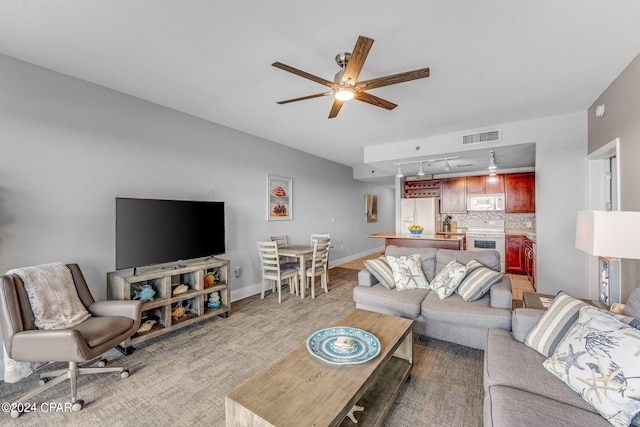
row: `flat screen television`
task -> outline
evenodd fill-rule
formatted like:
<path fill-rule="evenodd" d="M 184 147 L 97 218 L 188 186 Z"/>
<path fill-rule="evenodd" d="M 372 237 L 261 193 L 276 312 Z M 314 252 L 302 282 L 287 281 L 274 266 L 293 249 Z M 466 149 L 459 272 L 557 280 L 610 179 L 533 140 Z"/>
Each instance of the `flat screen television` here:
<path fill-rule="evenodd" d="M 225 213 L 224 202 L 175 200 L 131 198 L 118 198 L 116 200 L 116 269 L 121 269 L 173 262 L 222 254 L 225 252 Z"/>

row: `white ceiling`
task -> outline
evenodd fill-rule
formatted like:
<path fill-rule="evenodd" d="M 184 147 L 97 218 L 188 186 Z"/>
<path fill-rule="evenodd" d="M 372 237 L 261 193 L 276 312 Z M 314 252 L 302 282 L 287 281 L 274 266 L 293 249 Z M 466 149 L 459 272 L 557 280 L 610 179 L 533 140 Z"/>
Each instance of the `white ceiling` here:
<path fill-rule="evenodd" d="M 255 1 L 175 0 L 1 0 L 0 5 L 0 53 L 1 53 L 353 167 L 362 166 L 364 147 L 510 122 L 586 110 L 640 51 L 640 0 L 595 1 L 591 0 L 410 0 L 398 2 L 367 0 L 309 2 L 286 0 Z M 400 105 L 392 112 L 353 100 L 345 105 L 336 119 L 327 119 L 332 100 L 328 96 L 279 106 L 276 101 L 324 92 L 323 86 L 270 66 L 276 60 L 332 81 L 338 69 L 333 57 L 339 52 L 351 50 L 359 34 L 376 39 L 359 79 L 368 79 L 429 66 L 432 74 L 429 78 L 376 89 L 370 93 Z M 524 151 L 504 155 L 518 164 L 534 152 L 530 145 L 523 144 Z M 487 159 L 487 151 L 477 157 Z"/>

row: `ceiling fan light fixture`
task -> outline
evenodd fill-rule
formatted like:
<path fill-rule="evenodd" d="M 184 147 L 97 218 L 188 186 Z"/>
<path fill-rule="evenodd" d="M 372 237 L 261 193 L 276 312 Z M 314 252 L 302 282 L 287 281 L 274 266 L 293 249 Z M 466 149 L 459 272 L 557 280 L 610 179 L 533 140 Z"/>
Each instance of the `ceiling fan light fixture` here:
<path fill-rule="evenodd" d="M 348 101 L 354 98 L 355 94 L 355 89 L 352 87 L 344 85 L 339 85 L 334 92 L 334 95 L 337 100 L 342 101 Z"/>

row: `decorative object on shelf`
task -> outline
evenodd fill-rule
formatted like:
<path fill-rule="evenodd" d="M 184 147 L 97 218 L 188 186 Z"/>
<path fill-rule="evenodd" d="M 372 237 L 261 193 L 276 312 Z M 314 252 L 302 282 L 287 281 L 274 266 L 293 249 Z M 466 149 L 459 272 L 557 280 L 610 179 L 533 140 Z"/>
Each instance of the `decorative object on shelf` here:
<path fill-rule="evenodd" d="M 209 297 L 207 304 L 208 309 L 209 308 L 217 308 L 221 305 L 220 296 L 218 292 L 213 292 Z"/>
<path fill-rule="evenodd" d="M 176 307 L 174 307 L 171 313 L 172 319 L 176 320 L 184 316 L 189 308 L 190 308 L 190 303 L 187 304 L 187 306 L 183 306 L 182 303 L 178 303 Z"/>
<path fill-rule="evenodd" d="M 422 233 L 424 229 L 424 227 L 419 225 L 412 225 L 408 227 L 408 228 L 411 234 L 418 235 Z"/>
<path fill-rule="evenodd" d="M 620 262 L 620 258 L 640 259 L 640 246 L 638 242 L 640 235 L 640 212 L 632 211 L 578 211 L 577 218 L 575 247 L 599 258 L 598 294 L 600 302 L 609 306 L 614 303 L 621 303 Z"/>
<path fill-rule="evenodd" d="M 206 274 L 203 281 L 205 289 L 206 288 L 207 288 L 214 284 L 215 282 L 215 276 L 211 273 L 207 273 L 209 274 Z"/>
<path fill-rule="evenodd" d="M 272 175 L 267 174 L 267 220 L 292 220 L 292 178 Z"/>
<path fill-rule="evenodd" d="M 145 284 L 134 290 L 134 300 L 138 299 L 143 302 L 153 301 L 156 291 L 152 286 L 153 285 Z"/>
<path fill-rule="evenodd" d="M 187 292 L 189 289 L 190 288 L 186 285 L 184 284 L 180 284 L 174 288 L 172 294 L 173 296 L 178 295 Z"/>
<path fill-rule="evenodd" d="M 147 320 L 138 328 L 137 333 L 140 333 L 147 332 L 152 329 L 153 325 L 157 323 L 157 320 Z"/>
<path fill-rule="evenodd" d="M 341 326 L 318 330 L 308 338 L 306 345 L 309 352 L 314 356 L 330 364 L 357 364 L 366 362 L 378 356 L 381 349 L 379 340 L 373 335 L 368 332 L 361 329 Z"/>

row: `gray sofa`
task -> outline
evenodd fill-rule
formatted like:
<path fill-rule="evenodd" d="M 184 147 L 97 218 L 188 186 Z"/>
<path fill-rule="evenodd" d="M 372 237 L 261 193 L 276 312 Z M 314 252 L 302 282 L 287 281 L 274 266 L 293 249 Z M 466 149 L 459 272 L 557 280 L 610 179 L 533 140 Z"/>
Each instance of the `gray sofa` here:
<path fill-rule="evenodd" d="M 581 396 L 544 368 L 543 362 L 547 358 L 523 343 L 527 335 L 544 313 L 544 310 L 528 309 L 517 309 L 513 312 L 512 323 L 513 332 L 491 328 L 488 332 L 486 349 L 484 355 L 484 425 L 496 427 L 509 426 L 546 427 L 550 426 L 601 427 L 612 426 L 609 422 L 599 415 Z M 640 427 L 640 416 L 636 415 L 631 425 Z"/>
<path fill-rule="evenodd" d="M 491 328 L 503 329 L 507 331 L 511 329 L 512 298 L 510 278 L 506 275 L 492 286 L 489 292 L 477 301 L 466 302 L 456 293 L 447 298 L 440 300 L 436 293 L 426 289 L 414 289 L 401 291 L 386 288 L 366 269 L 359 272 L 357 285 L 353 291 L 353 298 L 357 308 L 414 319 L 414 333 L 479 349 L 485 349 L 487 332 Z M 474 259 L 494 270 L 500 271 L 500 254 L 493 250 L 477 252 L 427 248 L 423 249 L 392 246 L 388 246 L 385 251 L 385 255 L 404 256 L 417 253 L 421 255 L 422 268 L 428 281 L 431 282 L 438 272 L 453 259 L 465 264 Z"/>

